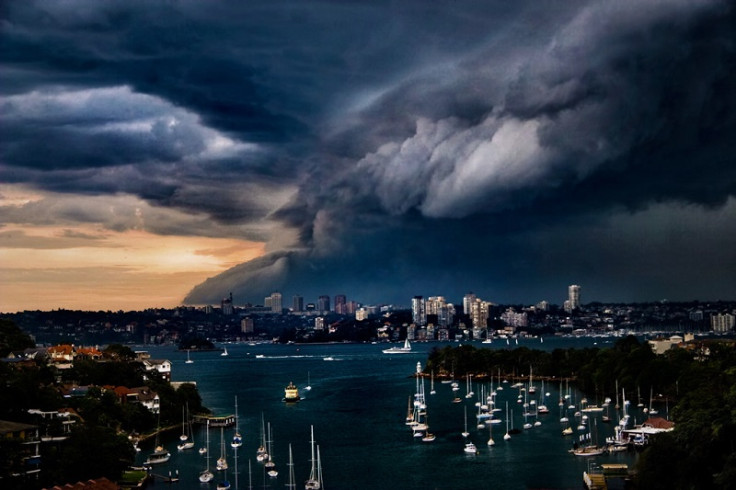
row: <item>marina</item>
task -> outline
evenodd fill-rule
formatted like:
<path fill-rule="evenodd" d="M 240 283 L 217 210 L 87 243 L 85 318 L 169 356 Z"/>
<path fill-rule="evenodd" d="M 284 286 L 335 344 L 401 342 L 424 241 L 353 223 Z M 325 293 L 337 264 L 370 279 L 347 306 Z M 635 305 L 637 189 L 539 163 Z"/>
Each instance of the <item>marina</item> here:
<path fill-rule="evenodd" d="M 384 355 L 382 345 L 368 344 L 281 345 L 271 344 L 228 344 L 229 357 L 224 358 L 217 352 L 199 354 L 196 364 L 186 364 L 186 353 L 167 346 L 147 347 L 153 357 L 172 360 L 172 380 L 196 382 L 205 405 L 217 416 L 209 417 L 213 460 L 221 456 L 220 440 L 231 440 L 237 428 L 243 440 L 240 448 L 225 447 L 230 488 L 247 488 L 250 478 L 255 488 L 277 488 L 288 484 L 292 470 L 299 488 L 303 487 L 317 458 L 326 488 L 365 489 L 381 486 L 406 489 L 441 488 L 466 489 L 485 488 L 491 480 L 500 488 L 580 488 L 583 484 L 583 473 L 603 464 L 634 466 L 636 452 L 632 450 L 608 452 L 581 458 L 570 452 L 583 443 L 579 436 L 591 432 L 601 442 L 617 436 L 618 418 L 612 405 L 609 412 L 614 423 L 606 424 L 599 420 L 606 412 L 590 411 L 585 413 L 594 431 L 574 429 L 583 419 L 570 410 L 569 416 L 574 430 L 570 436 L 561 435 L 566 424 L 560 422 L 556 408 L 545 416 L 517 402 L 523 386 L 494 373 L 492 390 L 490 380 L 472 379 L 472 396 L 453 403 L 456 396 L 451 383 L 434 383 L 434 395 L 423 389 L 432 380 L 428 373 L 416 378 L 417 362 L 423 366 L 431 349 L 448 343 L 412 343 L 412 352 L 401 356 Z M 171 451 L 170 460 L 155 467 L 156 474 L 178 473 L 180 489 L 203 489 L 198 476 L 206 466 L 205 455 L 195 451 Z M 574 383 L 546 383 L 534 396 L 537 403 L 554 407 L 570 391 L 564 407 L 585 397 L 575 391 Z M 593 338 L 549 338 L 544 341 L 521 339 L 520 344 L 545 349 L 592 346 Z M 257 459 L 257 449 L 266 445 L 274 461 L 289 462 L 293 465 L 271 477 L 266 473 L 265 458 Z M 497 412 L 488 407 L 489 418 L 500 423 L 479 423 L 480 397 L 488 397 L 493 390 Z M 290 379 L 305 381 L 295 385 L 300 395 L 300 403 L 283 403 L 285 391 Z M 629 429 L 645 420 L 643 410 L 631 409 Z M 426 427 L 419 437 L 407 427 L 410 416 Z M 179 430 L 161 443 L 168 448 L 175 447 Z M 229 422 L 222 435 L 211 421 Z M 196 429 L 198 448 L 205 440 L 201 425 Z M 514 349 L 499 341 L 483 348 Z M 396 472 L 396 460 L 412 471 Z M 154 448 L 142 447 L 141 461 Z M 236 414 L 232 414 L 235 395 L 239 402 Z M 317 443 L 312 457 L 312 429 Z M 523 429 L 525 414 L 532 428 Z M 535 375 L 532 381 L 536 384 L 542 380 Z M 407 396 L 412 410 L 407 414 Z M 327 356 L 336 362 L 322 362 Z"/>

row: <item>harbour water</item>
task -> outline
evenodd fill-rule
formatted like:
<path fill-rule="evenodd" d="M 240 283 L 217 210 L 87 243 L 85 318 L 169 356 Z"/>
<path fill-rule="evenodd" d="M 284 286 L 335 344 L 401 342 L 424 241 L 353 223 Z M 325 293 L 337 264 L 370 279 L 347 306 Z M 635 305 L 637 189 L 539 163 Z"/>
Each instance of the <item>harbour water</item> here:
<path fill-rule="evenodd" d="M 196 382 L 204 404 L 217 415 L 232 414 L 238 397 L 239 426 L 244 444 L 237 451 L 237 467 L 230 443 L 235 427 L 225 428 L 226 454 L 229 464 L 227 475 L 233 489 L 284 488 L 289 479 L 288 456 L 291 443 L 297 487 L 302 489 L 310 471 L 310 425 L 319 448 L 326 489 L 477 489 L 484 488 L 517 489 L 540 488 L 553 489 L 582 488 L 582 472 L 600 463 L 634 463 L 634 455 L 629 452 L 581 458 L 568 452 L 581 432 L 565 437 L 561 436 L 559 384 L 544 385 L 550 414 L 538 417 L 543 425 L 526 430 L 504 442 L 505 423 L 492 426 L 493 447 L 488 447 L 489 430 L 476 428 L 477 397 L 465 398 L 466 382 L 459 379 L 461 403 L 453 403 L 454 394 L 449 384 L 434 382 L 436 393 L 430 396 L 429 378 L 425 382 L 430 431 L 436 435 L 435 442 L 421 442 L 405 424 L 408 402 L 416 390 L 415 373 L 417 361 L 424 365 L 430 350 L 441 343 L 413 343 L 411 354 L 383 355 L 384 344 L 349 344 L 319 345 L 227 344 L 228 357 L 216 352 L 191 353 L 192 363 L 185 363 L 187 355 L 171 346 L 146 346 L 152 357 L 172 360 L 172 380 Z M 210 466 L 217 478 L 208 484 L 201 484 L 197 478 L 207 461 L 196 449 L 178 452 L 178 430 L 162 440 L 172 456 L 168 462 L 153 467 L 155 475 L 179 475 L 175 489 L 213 488 L 220 477 L 214 469 L 216 459 L 220 456 L 220 430 L 210 429 Z M 256 450 L 261 441 L 261 418 L 271 425 L 274 461 L 279 474 L 276 478 L 266 476 L 263 465 L 256 461 Z M 613 340 L 585 338 L 545 338 L 543 343 L 538 339 L 519 340 L 519 346 L 545 349 L 592 346 L 594 341 L 604 347 Z M 516 402 L 519 391 L 507 383 L 497 396 L 497 406 L 513 409 L 513 427 L 523 427 L 522 405 Z M 613 424 L 618 419 L 611 409 L 612 424 L 601 423 L 601 414 L 589 414 L 592 437 L 602 442 L 613 433 Z M 478 447 L 478 454 L 463 453 L 464 407 L 467 407 L 469 437 Z M 303 399 L 296 404 L 283 403 L 284 388 L 290 381 L 299 387 Z M 137 462 L 142 463 L 153 448 L 153 442 L 142 443 Z M 476 347 L 507 349 L 518 346 L 501 342 L 490 344 L 473 343 Z M 194 426 L 196 447 L 205 445 L 203 426 Z M 644 415 L 634 409 L 629 413 L 640 422 Z M 169 486 L 159 479 L 154 487 Z M 571 387 L 575 401 L 582 397 Z M 481 388 L 474 384 L 473 389 L 478 394 Z"/>

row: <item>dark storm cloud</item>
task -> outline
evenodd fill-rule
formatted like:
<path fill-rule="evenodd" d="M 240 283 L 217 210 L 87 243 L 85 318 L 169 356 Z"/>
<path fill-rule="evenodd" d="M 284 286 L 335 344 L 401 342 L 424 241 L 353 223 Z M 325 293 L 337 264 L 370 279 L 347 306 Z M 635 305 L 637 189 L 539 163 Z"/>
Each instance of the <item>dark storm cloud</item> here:
<path fill-rule="evenodd" d="M 500 298 L 526 298 L 579 281 L 572 276 L 563 236 L 576 237 L 578 261 L 594 265 L 597 256 L 615 262 L 613 251 L 602 253 L 593 236 L 648 229 L 638 223 L 679 214 L 681 203 L 693 203 L 707 221 L 722 208 L 732 218 L 735 187 L 736 81 L 734 10 L 729 2 L 672 1 L 604 2 L 301 2 L 51 3 L 18 2 L 5 7 L 1 53 L 7 79 L 3 84 L 3 116 L 2 169 L 10 181 L 58 190 L 134 194 L 160 206 L 206 213 L 220 222 L 249 226 L 273 218 L 298 231 L 298 241 L 197 287 L 187 301 L 215 301 L 231 289 L 255 302 L 272 288 L 305 291 L 348 289 L 365 300 L 406 298 L 434 287 L 432 294 L 459 294 L 468 288 Z M 698 251 L 721 257 L 721 265 L 734 265 L 734 252 L 708 244 Z M 681 252 L 663 250 L 656 265 L 676 264 Z M 711 229 L 730 244 L 734 227 L 720 231 L 715 220 Z M 710 277 L 729 292 L 734 284 L 716 273 Z M 47 99 L 35 112 L 26 110 L 32 97 Z M 78 105 L 81 94 L 102 104 Z M 657 280 L 642 295 L 657 294 Z M 717 269 L 711 261 L 702 277 Z M 38 145 L 39 136 L 53 145 Z"/>

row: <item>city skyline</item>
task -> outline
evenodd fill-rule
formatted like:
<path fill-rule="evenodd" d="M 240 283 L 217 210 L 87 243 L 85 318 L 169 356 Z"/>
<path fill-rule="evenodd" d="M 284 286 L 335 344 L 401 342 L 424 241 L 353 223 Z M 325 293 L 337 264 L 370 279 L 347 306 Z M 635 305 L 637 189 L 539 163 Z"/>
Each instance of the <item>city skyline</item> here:
<path fill-rule="evenodd" d="M 563 303 L 568 285 L 583 284 L 585 301 L 618 302 L 736 299 L 736 145 L 736 83 L 733 24 L 736 11 L 727 1 L 581 1 L 555 3 L 466 0 L 450 4 L 357 2 L 346 4 L 288 2 L 77 2 L 11 2 L 2 10 L 0 111 L 0 311 L 64 308 L 125 310 L 217 303 L 231 292 L 245 302 L 258 303 L 277 290 L 288 307 L 294 292 L 309 298 L 338 293 L 365 303 L 407 303 L 416 293 L 442 294 L 456 301 L 469 291 L 501 304 Z"/>

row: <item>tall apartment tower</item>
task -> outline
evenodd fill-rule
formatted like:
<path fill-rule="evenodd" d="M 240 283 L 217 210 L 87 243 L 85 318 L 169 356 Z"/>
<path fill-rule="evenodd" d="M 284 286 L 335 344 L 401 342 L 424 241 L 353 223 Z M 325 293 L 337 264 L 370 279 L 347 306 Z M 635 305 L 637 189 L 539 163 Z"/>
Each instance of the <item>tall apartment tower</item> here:
<path fill-rule="evenodd" d="M 426 325 L 426 307 L 425 302 L 422 296 L 415 296 L 412 300 L 412 316 L 413 322 L 417 325 L 421 326 Z"/>
<path fill-rule="evenodd" d="M 463 299 L 463 313 L 466 315 L 470 315 L 471 305 L 475 302 L 476 298 L 475 294 L 471 292 L 471 293 L 466 294 Z"/>
<path fill-rule="evenodd" d="M 270 295 L 271 302 L 270 304 L 272 312 L 282 314 L 282 296 L 280 292 L 275 292 Z"/>
<path fill-rule="evenodd" d="M 300 312 L 304 311 L 304 304 L 303 297 L 299 295 L 295 295 L 293 296 L 292 305 L 292 310 L 295 312 Z"/>
<path fill-rule="evenodd" d="M 570 285 L 568 288 L 568 303 L 569 311 L 574 311 L 572 310 L 580 309 L 581 304 L 580 301 L 580 291 L 581 287 L 578 285 Z"/>
<path fill-rule="evenodd" d="M 334 296 L 334 309 L 335 313 L 342 315 L 348 315 L 347 306 L 347 302 L 346 295 L 342 294 L 339 294 Z"/>
<path fill-rule="evenodd" d="M 234 311 L 233 298 L 231 291 L 229 297 L 222 299 L 221 304 L 221 311 L 223 315 L 233 315 Z"/>
<path fill-rule="evenodd" d="M 317 309 L 321 312 L 329 312 L 330 310 L 330 297 L 327 295 L 322 295 L 318 297 Z"/>
<path fill-rule="evenodd" d="M 253 318 L 247 317 L 246 317 L 241 320 L 241 333 L 253 333 L 254 331 L 254 322 Z"/>

